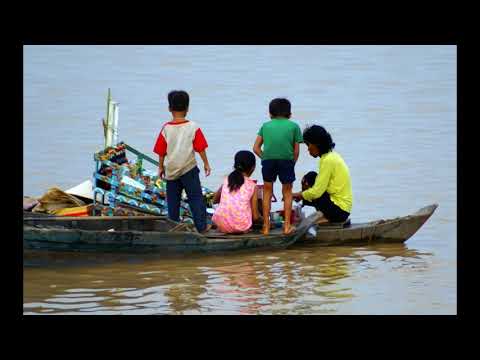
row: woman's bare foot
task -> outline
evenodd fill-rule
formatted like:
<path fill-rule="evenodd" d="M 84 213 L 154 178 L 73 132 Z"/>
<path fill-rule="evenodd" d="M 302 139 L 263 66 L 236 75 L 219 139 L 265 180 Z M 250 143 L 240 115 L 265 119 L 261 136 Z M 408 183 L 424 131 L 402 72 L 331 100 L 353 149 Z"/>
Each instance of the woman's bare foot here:
<path fill-rule="evenodd" d="M 315 223 L 320 224 L 328 223 L 329 221 L 328 219 L 322 216 L 322 217 Z"/>
<path fill-rule="evenodd" d="M 283 234 L 288 235 L 295 231 L 296 229 L 296 227 L 292 225 L 285 225 L 283 229 Z"/>

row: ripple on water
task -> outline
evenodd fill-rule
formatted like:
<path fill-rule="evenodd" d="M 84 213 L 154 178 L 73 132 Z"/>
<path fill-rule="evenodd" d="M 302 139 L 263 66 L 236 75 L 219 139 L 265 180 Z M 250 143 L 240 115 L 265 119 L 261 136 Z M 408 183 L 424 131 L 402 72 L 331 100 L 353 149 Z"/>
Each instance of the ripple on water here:
<path fill-rule="evenodd" d="M 96 296 L 96 294 L 92 293 L 76 293 L 74 294 L 63 294 L 58 296 L 61 296 L 63 298 L 76 298 L 76 299 L 85 297 L 86 298 L 91 298 Z"/>
<path fill-rule="evenodd" d="M 44 300 L 44 301 L 52 303 L 66 303 L 64 304 L 71 303 L 78 303 L 96 301 L 102 301 L 110 299 L 110 297 L 86 297 L 88 298 L 80 297 L 73 298 L 69 297 L 64 297 L 61 295 L 57 296 L 59 297 L 49 298 Z"/>
<path fill-rule="evenodd" d="M 87 289 L 81 288 L 75 288 L 73 289 L 66 289 L 65 292 L 70 293 L 80 293 L 99 292 L 108 291 L 111 289 L 107 288 L 98 289 L 92 288 Z"/>
<path fill-rule="evenodd" d="M 29 303 L 24 304 L 24 308 L 46 308 L 50 309 L 59 310 L 77 309 L 79 310 L 84 308 L 88 308 L 97 307 L 101 305 L 95 302 L 91 303 L 77 303 L 73 304 L 53 303 L 42 303 L 44 302 L 40 303 L 28 304 Z"/>
<path fill-rule="evenodd" d="M 121 298 L 115 299 L 115 303 L 116 302 L 123 304 L 129 304 L 142 305 L 150 303 L 160 301 L 158 300 L 165 301 L 162 294 L 152 293 L 148 295 L 131 298 Z"/>

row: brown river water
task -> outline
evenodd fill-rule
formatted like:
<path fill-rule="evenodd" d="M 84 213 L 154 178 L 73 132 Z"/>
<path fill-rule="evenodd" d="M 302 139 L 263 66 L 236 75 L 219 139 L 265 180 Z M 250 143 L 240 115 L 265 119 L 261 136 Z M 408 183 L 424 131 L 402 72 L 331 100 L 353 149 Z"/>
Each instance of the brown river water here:
<path fill-rule="evenodd" d="M 422 282 L 412 283 L 411 277 L 430 271 L 441 264 L 432 264 L 432 254 L 413 250 L 401 244 L 364 247 L 336 247 L 317 249 L 311 246 L 299 246 L 283 251 L 207 256 L 198 256 L 161 258 L 153 256 L 136 257 L 128 256 L 68 255 L 56 256 L 52 254 L 31 257 L 25 272 L 24 293 L 29 294 L 24 306 L 25 313 L 100 314 L 328 314 L 334 313 L 351 314 L 377 314 L 421 312 L 439 312 L 440 303 L 431 302 L 431 293 L 425 293 Z M 379 304 L 392 302 L 388 308 Z"/>
<path fill-rule="evenodd" d="M 286 250 L 241 252 L 228 254 L 183 256 L 80 254 L 24 252 L 23 304 L 25 314 L 457 314 L 456 46 L 60 46 L 24 46 L 24 195 L 39 196 L 52 186 L 68 189 L 91 177 L 94 169 L 93 156 L 103 146 L 103 133 L 100 122 L 105 115 L 107 89 L 111 87 L 114 100 L 120 103 L 119 138 L 150 155 L 161 124 L 168 119 L 166 95 L 170 89 L 186 89 L 191 97 L 189 118 L 199 123 L 209 143 L 207 152 L 212 168 L 211 177 L 201 176 L 202 185 L 215 189 L 232 169 L 234 152 L 252 147 L 258 128 L 266 118 L 269 100 L 283 95 L 292 101 L 292 118 L 302 127 L 315 122 L 326 127 L 350 168 L 354 195 L 352 222 L 363 222 L 406 215 L 432 203 L 439 203 L 439 208 L 421 229 L 404 244 L 351 247 L 321 247 L 313 245 L 295 245 Z M 310 157 L 303 145 L 296 169 L 295 192 L 302 174 L 317 167 L 317 160 Z M 252 176 L 261 180 L 260 163 Z M 277 183 L 274 193 L 280 198 L 280 188 Z"/>

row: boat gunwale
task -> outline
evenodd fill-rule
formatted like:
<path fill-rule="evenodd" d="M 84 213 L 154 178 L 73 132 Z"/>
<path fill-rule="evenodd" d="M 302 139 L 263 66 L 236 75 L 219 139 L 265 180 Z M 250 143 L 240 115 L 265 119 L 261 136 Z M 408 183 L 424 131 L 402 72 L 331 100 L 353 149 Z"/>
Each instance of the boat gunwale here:
<path fill-rule="evenodd" d="M 315 235 L 307 233 L 305 237 L 297 243 L 308 243 L 320 246 L 352 246 L 373 243 L 403 243 L 413 236 L 425 223 L 433 214 L 439 205 L 435 203 L 431 205 L 423 207 L 414 213 L 403 216 L 382 220 L 384 219 L 363 223 L 352 224 L 346 227 L 331 227 L 319 225 L 315 226 Z M 331 238 L 337 235 L 339 238 Z"/>
<path fill-rule="evenodd" d="M 394 218 L 374 220 L 373 221 L 358 223 L 352 223 L 344 227 L 336 226 L 329 226 L 328 223 L 324 225 L 317 225 L 315 228 L 316 231 L 320 231 L 322 232 L 327 231 L 350 230 L 348 229 L 357 230 L 360 228 L 373 226 L 384 225 L 389 225 L 395 222 L 410 220 L 415 218 L 424 217 L 429 218 L 434 213 L 438 206 L 436 203 L 423 207 L 414 213 L 402 216 L 398 216 Z M 428 209 L 430 211 L 425 211 Z"/>

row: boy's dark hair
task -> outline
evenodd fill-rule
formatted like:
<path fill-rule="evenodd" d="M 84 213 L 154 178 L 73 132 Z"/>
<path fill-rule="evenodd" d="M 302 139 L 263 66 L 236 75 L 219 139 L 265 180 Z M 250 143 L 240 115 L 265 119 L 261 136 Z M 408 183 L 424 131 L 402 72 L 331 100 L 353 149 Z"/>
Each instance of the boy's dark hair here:
<path fill-rule="evenodd" d="M 168 95 L 169 109 L 172 111 L 185 111 L 188 109 L 189 103 L 189 96 L 187 92 L 182 90 L 172 90 Z"/>
<path fill-rule="evenodd" d="M 331 136 L 322 126 L 316 125 L 312 125 L 306 127 L 303 132 L 303 139 L 305 143 L 313 144 L 317 146 L 320 152 L 320 156 L 331 151 L 335 147 L 335 143 L 332 140 Z"/>
<path fill-rule="evenodd" d="M 290 101 L 284 98 L 275 98 L 270 102 L 269 107 L 269 112 L 273 118 L 279 117 L 290 118 L 291 114 L 291 105 Z"/>
<path fill-rule="evenodd" d="M 256 159 L 254 154 L 249 151 L 243 150 L 238 152 L 237 152 L 234 158 L 234 170 L 228 177 L 228 185 L 230 192 L 236 191 L 243 185 L 244 181 L 244 177 L 243 172 L 250 172 L 256 164 Z"/>
<path fill-rule="evenodd" d="M 313 186 L 313 185 L 315 182 L 317 176 L 317 172 L 313 171 L 311 171 L 306 174 L 305 174 L 303 178 L 305 181 L 309 186 Z"/>

